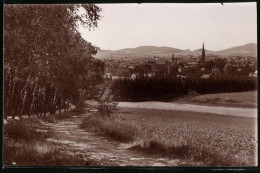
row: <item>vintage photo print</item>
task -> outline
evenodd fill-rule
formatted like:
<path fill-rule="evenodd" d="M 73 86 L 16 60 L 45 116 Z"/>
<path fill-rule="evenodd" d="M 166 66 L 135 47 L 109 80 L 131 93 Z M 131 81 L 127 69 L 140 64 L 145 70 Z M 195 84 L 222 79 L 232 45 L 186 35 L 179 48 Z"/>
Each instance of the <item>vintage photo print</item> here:
<path fill-rule="evenodd" d="M 3 132 L 3 158 L 4 166 L 14 167 L 21 166 L 70 166 L 93 167 L 115 166 L 150 167 L 258 167 L 257 102 L 258 75 L 257 64 L 257 14 L 255 1 L 246 3 L 166 3 L 76 4 L 4 4 L 4 47 Z"/>

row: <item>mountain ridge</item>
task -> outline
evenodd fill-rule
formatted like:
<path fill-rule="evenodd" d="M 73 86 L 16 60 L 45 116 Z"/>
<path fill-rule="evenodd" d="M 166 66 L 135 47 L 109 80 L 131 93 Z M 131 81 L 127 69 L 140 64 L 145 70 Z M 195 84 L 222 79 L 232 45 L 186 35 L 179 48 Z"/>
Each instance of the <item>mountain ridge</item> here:
<path fill-rule="evenodd" d="M 126 48 L 118 50 L 100 50 L 95 57 L 100 59 L 112 57 L 130 57 L 151 56 L 157 56 L 168 57 L 172 55 L 174 52 L 174 54 L 185 55 L 198 55 L 200 54 L 202 49 L 198 49 L 191 51 L 188 49 L 185 50 L 166 46 L 160 46 L 162 47 L 156 46 L 140 46 L 138 47 L 130 48 Z M 234 55 L 237 56 L 251 56 L 256 57 L 257 55 L 257 44 L 255 43 L 249 43 L 239 46 L 235 46 L 225 49 L 217 51 L 213 51 L 206 49 L 206 53 L 210 54 L 226 56 Z"/>

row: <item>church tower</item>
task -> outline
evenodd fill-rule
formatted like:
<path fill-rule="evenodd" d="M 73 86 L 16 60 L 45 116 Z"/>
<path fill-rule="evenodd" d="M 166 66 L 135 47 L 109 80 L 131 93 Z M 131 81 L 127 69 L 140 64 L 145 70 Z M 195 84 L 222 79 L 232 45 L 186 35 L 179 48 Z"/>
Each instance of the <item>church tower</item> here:
<path fill-rule="evenodd" d="M 174 54 L 173 52 L 172 54 L 172 61 L 173 63 L 175 59 Z"/>
<path fill-rule="evenodd" d="M 204 63 L 205 63 L 205 55 L 204 42 L 203 43 L 202 53 L 201 62 Z"/>

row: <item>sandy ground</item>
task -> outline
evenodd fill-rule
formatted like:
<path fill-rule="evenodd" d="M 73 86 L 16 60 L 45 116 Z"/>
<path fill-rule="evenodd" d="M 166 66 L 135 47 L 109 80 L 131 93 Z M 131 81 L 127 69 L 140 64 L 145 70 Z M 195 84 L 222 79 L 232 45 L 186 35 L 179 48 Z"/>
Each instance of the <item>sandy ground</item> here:
<path fill-rule="evenodd" d="M 119 102 L 118 106 L 120 107 L 131 108 L 143 108 L 152 109 L 171 110 L 186 111 L 193 112 L 210 113 L 224 115 L 230 116 L 249 117 L 257 117 L 257 109 L 251 108 L 237 108 L 233 107 L 215 106 L 208 106 L 189 104 L 170 103 L 164 102 L 151 101 L 149 102 Z"/>

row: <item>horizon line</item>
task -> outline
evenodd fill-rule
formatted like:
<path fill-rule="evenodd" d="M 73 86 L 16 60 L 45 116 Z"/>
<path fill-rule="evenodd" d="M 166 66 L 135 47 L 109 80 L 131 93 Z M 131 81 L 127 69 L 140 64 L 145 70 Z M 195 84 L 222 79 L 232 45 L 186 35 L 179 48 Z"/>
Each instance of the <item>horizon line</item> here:
<path fill-rule="evenodd" d="M 193 49 L 193 50 L 186 48 L 188 49 L 182 49 L 169 46 L 162 46 L 146 45 L 139 45 L 141 46 L 131 47 L 118 49 L 114 50 L 108 49 L 102 49 L 100 48 L 101 51 L 119 51 L 125 49 L 133 49 L 141 47 L 161 47 L 159 48 L 165 47 L 177 49 L 184 50 L 186 50 L 193 51 L 198 50 L 203 48 Z M 215 52 L 220 51 L 231 48 L 235 47 L 242 46 L 249 44 L 254 44 L 258 45 L 256 44 L 258 43 L 250 42 L 245 44 L 234 46 L 232 46 L 224 49 L 218 50 L 211 50 L 209 51 L 213 51 Z M 204 42 L 204 46 L 205 50 L 209 50 L 210 49 L 206 49 L 206 45 Z"/>

